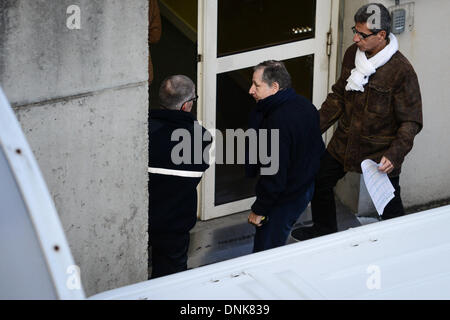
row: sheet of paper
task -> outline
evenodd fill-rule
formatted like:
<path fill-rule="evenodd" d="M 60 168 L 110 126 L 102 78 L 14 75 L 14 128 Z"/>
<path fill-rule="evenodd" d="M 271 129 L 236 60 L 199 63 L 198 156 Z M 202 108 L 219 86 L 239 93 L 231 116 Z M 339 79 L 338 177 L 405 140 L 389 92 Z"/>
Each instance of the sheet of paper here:
<path fill-rule="evenodd" d="M 365 183 L 370 196 L 374 204 L 377 211 L 380 216 L 383 214 L 384 209 L 389 202 L 394 198 L 394 194 L 395 190 L 386 173 L 384 173 L 378 170 L 379 165 L 375 162 L 371 160 L 367 159 L 362 162 L 361 166 Z"/>

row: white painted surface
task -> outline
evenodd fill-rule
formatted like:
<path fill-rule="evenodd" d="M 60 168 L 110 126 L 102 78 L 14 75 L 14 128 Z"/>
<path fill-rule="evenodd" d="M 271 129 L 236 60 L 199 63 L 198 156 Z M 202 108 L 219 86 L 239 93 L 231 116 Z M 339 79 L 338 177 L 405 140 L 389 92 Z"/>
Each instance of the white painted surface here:
<path fill-rule="evenodd" d="M 383 222 L 375 223 L 346 231 L 223 262 L 144 282 L 92 296 L 90 299 L 184 299 L 188 300 L 245 299 L 450 299 L 450 234 L 447 229 L 450 224 L 450 206 L 447 206 Z"/>

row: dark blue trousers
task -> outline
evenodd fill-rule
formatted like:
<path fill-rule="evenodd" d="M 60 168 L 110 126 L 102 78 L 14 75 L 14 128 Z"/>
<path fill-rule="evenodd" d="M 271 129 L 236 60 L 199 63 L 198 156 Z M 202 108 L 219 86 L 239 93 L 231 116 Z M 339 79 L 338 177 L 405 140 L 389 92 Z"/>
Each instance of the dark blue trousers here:
<path fill-rule="evenodd" d="M 306 209 L 313 196 L 314 190 L 314 182 L 304 194 L 300 196 L 295 200 L 286 203 L 280 204 L 273 208 L 268 215 L 269 219 L 267 223 L 260 227 L 256 227 L 256 231 L 254 239 L 254 245 L 253 252 L 257 252 L 285 245 L 292 229 L 292 228 L 300 216 Z"/>
<path fill-rule="evenodd" d="M 156 278 L 187 270 L 188 251 L 189 247 L 190 237 L 189 232 L 179 233 L 168 232 L 162 233 L 156 233 L 149 231 L 149 245 L 151 246 L 152 266 L 152 272 L 151 279 Z"/>

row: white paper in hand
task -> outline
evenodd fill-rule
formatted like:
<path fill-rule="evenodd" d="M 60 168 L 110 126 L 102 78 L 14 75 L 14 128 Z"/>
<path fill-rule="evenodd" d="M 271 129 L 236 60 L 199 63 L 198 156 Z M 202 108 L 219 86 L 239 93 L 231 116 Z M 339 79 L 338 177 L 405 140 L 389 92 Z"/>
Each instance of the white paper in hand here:
<path fill-rule="evenodd" d="M 370 196 L 379 215 L 381 216 L 387 204 L 394 198 L 394 194 L 395 190 L 386 173 L 384 173 L 378 170 L 379 165 L 375 162 L 371 160 L 367 159 L 362 162 L 361 166 L 365 183 Z"/>

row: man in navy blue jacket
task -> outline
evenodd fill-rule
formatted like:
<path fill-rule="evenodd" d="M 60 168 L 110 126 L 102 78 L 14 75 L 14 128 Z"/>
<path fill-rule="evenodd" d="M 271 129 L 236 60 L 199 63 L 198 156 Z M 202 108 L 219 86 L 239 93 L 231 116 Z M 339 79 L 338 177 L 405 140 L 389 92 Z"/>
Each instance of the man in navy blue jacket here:
<path fill-rule="evenodd" d="M 257 102 L 256 108 L 250 116 L 250 127 L 257 130 L 266 129 L 270 137 L 274 130 L 278 130 L 279 137 L 278 148 L 269 145 L 268 150 L 279 150 L 279 170 L 273 175 L 264 175 L 262 170 L 256 186 L 256 200 L 252 206 L 248 221 L 257 227 L 254 242 L 254 252 L 265 250 L 284 245 L 294 224 L 312 199 L 314 188 L 314 180 L 320 165 L 320 159 L 325 149 L 319 125 L 319 114 L 314 105 L 305 98 L 295 93 L 291 86 L 291 78 L 283 63 L 271 60 L 261 63 L 255 67 L 251 87 L 249 92 Z M 258 169 L 268 166 L 259 164 Z"/>
<path fill-rule="evenodd" d="M 203 173 L 209 166 L 208 151 L 211 141 L 210 137 L 202 137 L 209 134 L 196 120 L 191 112 L 193 104 L 196 100 L 195 86 L 191 79 L 182 75 L 167 77 L 162 83 L 159 92 L 160 103 L 163 109 L 150 110 L 149 133 L 149 249 L 152 254 L 152 278 L 163 276 L 182 271 L 187 270 L 187 254 L 189 246 L 189 232 L 194 226 L 197 220 L 197 193 L 196 188 L 201 179 Z"/>

